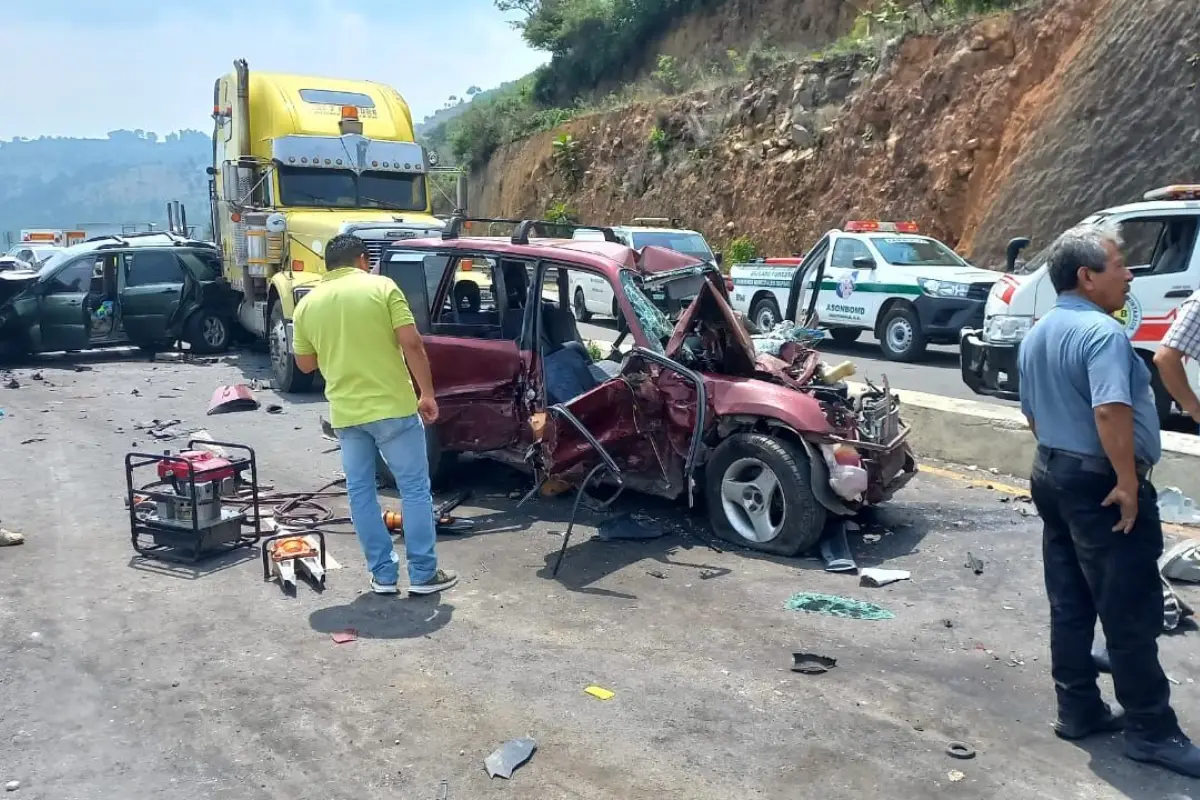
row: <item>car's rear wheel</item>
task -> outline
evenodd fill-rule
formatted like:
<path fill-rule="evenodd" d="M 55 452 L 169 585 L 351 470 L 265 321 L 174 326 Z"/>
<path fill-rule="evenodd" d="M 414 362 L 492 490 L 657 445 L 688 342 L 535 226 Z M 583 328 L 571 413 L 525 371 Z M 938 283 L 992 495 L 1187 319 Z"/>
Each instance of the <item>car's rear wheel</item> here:
<path fill-rule="evenodd" d="M 781 313 L 774 298 L 766 297 L 755 302 L 750 313 L 750 318 L 754 325 L 763 333 L 770 331 L 781 319 Z"/>
<path fill-rule="evenodd" d="M 573 298 L 573 307 L 575 316 L 577 320 L 586 322 L 591 319 L 591 313 L 587 308 L 585 296 L 582 288 L 576 288 Z"/>
<path fill-rule="evenodd" d="M 834 328 L 830 330 L 830 336 L 836 344 L 850 344 L 855 342 L 859 339 L 862 332 L 861 329 L 853 328 Z"/>
<path fill-rule="evenodd" d="M 901 306 L 895 308 L 888 313 L 881 325 L 880 345 L 884 355 L 889 360 L 901 362 L 913 362 L 922 357 L 926 350 L 928 342 L 915 313 L 911 308 Z"/>
<path fill-rule="evenodd" d="M 200 354 L 212 354 L 224 352 L 228 348 L 232 335 L 231 327 L 228 319 L 202 310 L 193 315 L 189 321 L 185 339 L 191 346 L 193 352 Z"/>
<path fill-rule="evenodd" d="M 714 532 L 724 540 L 758 551 L 785 556 L 792 556 L 812 548 L 820 539 L 827 512 L 812 492 L 808 456 L 799 446 L 765 434 L 735 434 L 717 447 L 706 468 L 706 500 Z"/>
<path fill-rule="evenodd" d="M 314 381 L 314 374 L 302 372 L 296 364 L 292 351 L 288 344 L 286 322 L 284 318 L 281 305 L 277 302 L 272 308 L 270 315 L 268 342 L 273 375 L 276 388 L 284 393 L 303 393 L 312 389 Z"/>

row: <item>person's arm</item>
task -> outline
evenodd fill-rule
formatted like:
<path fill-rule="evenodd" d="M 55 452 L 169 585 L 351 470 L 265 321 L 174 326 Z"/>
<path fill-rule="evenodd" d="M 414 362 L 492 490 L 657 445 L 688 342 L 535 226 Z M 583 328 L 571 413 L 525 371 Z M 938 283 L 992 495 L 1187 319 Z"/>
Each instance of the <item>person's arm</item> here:
<path fill-rule="evenodd" d="M 1200 422 L 1200 400 L 1189 383 L 1184 364 L 1184 358 L 1200 359 L 1200 302 L 1193 300 L 1181 305 L 1178 316 L 1170 327 L 1154 357 L 1154 362 L 1165 388 L 1180 406 L 1193 420 Z"/>
<path fill-rule="evenodd" d="M 1018 370 L 1018 386 L 1027 391 L 1019 391 L 1019 400 L 1022 412 L 1036 441 L 1037 435 L 1036 426 L 1032 409 L 1032 405 L 1028 391 L 1029 386 L 1026 370 L 1025 352 L 1023 342 L 1018 348 L 1017 366 Z"/>
<path fill-rule="evenodd" d="M 1133 359 L 1139 358 L 1122 331 L 1110 331 L 1103 334 L 1091 346 L 1087 354 L 1087 367 L 1094 417 L 1101 444 L 1117 476 L 1117 484 L 1103 502 L 1103 506 L 1120 505 L 1122 519 L 1113 529 L 1128 533 L 1132 528 L 1137 515 L 1137 495 L 1139 482 L 1136 465 L 1132 387 Z"/>
<path fill-rule="evenodd" d="M 318 368 L 318 359 L 315 348 L 308 334 L 306 325 L 303 321 L 304 317 L 298 307 L 294 313 L 293 330 L 293 356 L 298 369 L 307 374 L 315 372 Z"/>

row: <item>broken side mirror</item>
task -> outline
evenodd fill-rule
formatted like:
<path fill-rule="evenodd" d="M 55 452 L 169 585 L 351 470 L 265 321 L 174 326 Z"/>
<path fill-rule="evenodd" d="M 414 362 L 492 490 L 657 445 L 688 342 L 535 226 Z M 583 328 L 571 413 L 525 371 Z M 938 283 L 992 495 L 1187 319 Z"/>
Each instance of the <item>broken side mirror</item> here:
<path fill-rule="evenodd" d="M 858 270 L 867 270 L 867 271 L 875 269 L 876 263 L 874 259 L 868 256 L 857 256 L 852 261 L 852 268 Z"/>
<path fill-rule="evenodd" d="M 1028 237 L 1018 237 L 1013 239 L 1008 243 L 1006 252 L 1005 273 L 1011 273 L 1015 271 L 1017 257 L 1021 250 L 1028 246 L 1031 241 Z"/>

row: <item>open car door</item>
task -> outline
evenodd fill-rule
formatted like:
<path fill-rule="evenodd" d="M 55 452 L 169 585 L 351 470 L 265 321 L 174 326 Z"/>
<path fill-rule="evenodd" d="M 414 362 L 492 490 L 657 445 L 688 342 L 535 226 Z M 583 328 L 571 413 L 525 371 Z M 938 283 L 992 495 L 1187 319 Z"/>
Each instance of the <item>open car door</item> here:
<path fill-rule="evenodd" d="M 690 490 L 702 434 L 706 421 L 706 407 L 701 376 L 664 356 L 636 346 L 626 357 L 618 376 L 567 402 L 550 407 L 540 445 L 543 465 L 548 475 L 573 485 L 581 484 L 598 465 L 603 464 L 620 485 L 669 498 L 676 498 Z"/>
<path fill-rule="evenodd" d="M 503 294 L 495 283 L 469 292 L 454 293 L 454 284 L 461 279 L 458 254 L 398 250 L 389 253 L 380 266 L 380 274 L 393 279 L 406 297 L 428 355 L 440 413 L 436 426 L 439 445 L 449 451 L 480 452 L 502 449 L 515 443 L 522 430 L 517 411 L 522 362 L 516 338 L 506 338 L 501 323 L 505 313 Z M 494 308 L 495 321 L 484 309 Z M 466 309 L 456 304 L 466 296 Z"/>

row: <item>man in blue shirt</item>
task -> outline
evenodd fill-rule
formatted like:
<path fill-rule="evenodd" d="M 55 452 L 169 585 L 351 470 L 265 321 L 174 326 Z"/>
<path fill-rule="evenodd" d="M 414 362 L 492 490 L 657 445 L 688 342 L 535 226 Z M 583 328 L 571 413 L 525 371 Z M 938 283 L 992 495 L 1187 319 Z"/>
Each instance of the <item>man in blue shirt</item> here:
<path fill-rule="evenodd" d="M 1031 329 L 1019 352 L 1021 406 L 1039 445 L 1031 477 L 1031 494 L 1044 523 L 1044 572 L 1051 613 L 1051 656 L 1058 703 L 1057 735 L 1068 740 L 1125 728 L 1126 754 L 1134 760 L 1157 764 L 1190 777 L 1200 777 L 1200 752 L 1182 732 L 1170 704 L 1168 681 L 1158 660 L 1157 637 L 1162 628 L 1163 603 L 1157 561 L 1163 549 L 1163 535 L 1150 471 L 1161 455 L 1159 426 L 1149 370 L 1112 314 L 1123 308 L 1133 276 L 1124 265 L 1116 227 L 1087 224 L 1064 233 L 1048 250 L 1047 270 L 1058 297 L 1056 306 Z M 1105 632 L 1116 694 L 1125 712 L 1114 711 L 1100 699 L 1097 667 L 1091 654 L 1097 615 Z"/>

